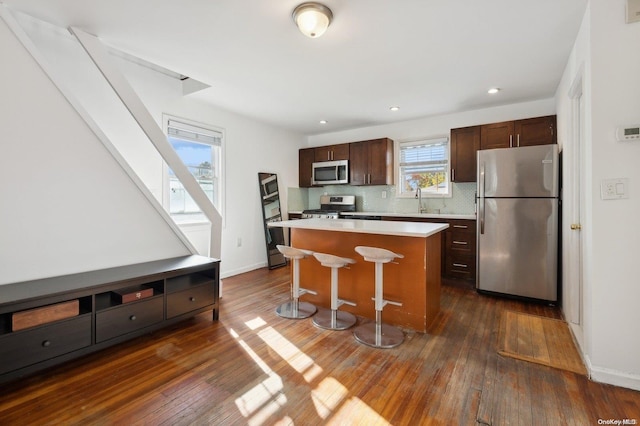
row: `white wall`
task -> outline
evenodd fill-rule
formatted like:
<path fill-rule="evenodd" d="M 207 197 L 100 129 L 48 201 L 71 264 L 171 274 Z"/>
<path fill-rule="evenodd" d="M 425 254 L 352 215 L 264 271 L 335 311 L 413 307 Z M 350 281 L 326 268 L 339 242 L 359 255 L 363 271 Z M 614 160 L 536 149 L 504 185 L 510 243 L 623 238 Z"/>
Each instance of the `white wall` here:
<path fill-rule="evenodd" d="M 640 239 L 640 228 L 635 226 L 640 210 L 640 168 L 637 163 L 640 158 L 640 143 L 620 143 L 615 140 L 614 133 L 617 126 L 640 122 L 640 23 L 625 24 L 625 0 L 592 0 L 590 4 L 591 14 L 591 57 L 592 109 L 591 143 L 592 173 L 590 181 L 592 236 L 588 249 L 592 263 L 592 286 L 591 305 L 593 321 L 590 354 L 594 377 L 607 381 L 611 372 L 616 379 L 626 376 L 634 379 L 636 388 L 640 390 L 640 341 L 636 328 L 640 321 L 640 311 L 637 307 L 640 299 L 640 288 L 637 271 L 638 253 L 637 243 Z M 629 179 L 629 200 L 603 201 L 599 197 L 601 179 L 624 177 Z"/>
<path fill-rule="evenodd" d="M 555 103 L 554 98 L 482 109 L 456 113 L 433 116 L 401 122 L 311 136 L 308 137 L 308 146 L 318 146 L 335 143 L 351 142 L 384 137 L 388 137 L 396 141 L 413 138 L 443 135 L 449 135 L 451 128 L 456 128 L 510 120 L 555 114 Z"/>
<path fill-rule="evenodd" d="M 266 266 L 266 254 L 257 176 L 258 172 L 270 172 L 278 174 L 283 206 L 287 206 L 286 191 L 287 186 L 297 186 L 297 152 L 305 140 L 302 135 L 286 131 L 234 114 L 213 107 L 198 100 L 196 93 L 184 97 L 180 80 L 114 56 L 115 61 L 160 126 L 163 113 L 210 125 L 223 131 L 225 136 L 224 157 L 225 180 L 224 223 L 222 242 L 221 277 L 228 276 Z M 138 127 L 73 37 L 63 30 L 24 15 L 17 15 L 20 23 L 58 72 L 58 78 L 69 87 L 123 156 L 160 202 L 165 195 L 163 191 L 164 162 Z M 185 234 L 196 247 L 205 248 L 209 226 L 184 227 Z"/>
<path fill-rule="evenodd" d="M 584 342 L 582 347 L 594 380 L 640 389 L 640 342 L 637 331 L 640 315 L 637 305 L 640 295 L 637 274 L 638 249 L 637 242 L 640 238 L 640 229 L 635 225 L 640 209 L 640 169 L 637 162 L 640 157 L 640 143 L 620 143 L 615 140 L 616 126 L 640 122 L 640 48 L 640 23 L 625 24 L 625 0 L 591 0 L 579 35 L 557 95 L 561 133 L 567 144 L 571 142 L 566 91 L 584 63 L 585 91 L 588 110 L 585 161 L 585 184 L 584 193 L 586 212 L 583 233 L 585 256 Z M 603 178 L 629 178 L 629 199 L 611 201 L 600 198 L 600 185 Z"/>
<path fill-rule="evenodd" d="M 8 283 L 189 254 L 187 249 L 76 112 L 56 88 L 4 22 L 0 19 L 0 55 L 4 58 L 0 71 L 0 126 L 2 133 L 0 164 L 0 180 L 2 199 L 0 214 L 0 285 Z"/>

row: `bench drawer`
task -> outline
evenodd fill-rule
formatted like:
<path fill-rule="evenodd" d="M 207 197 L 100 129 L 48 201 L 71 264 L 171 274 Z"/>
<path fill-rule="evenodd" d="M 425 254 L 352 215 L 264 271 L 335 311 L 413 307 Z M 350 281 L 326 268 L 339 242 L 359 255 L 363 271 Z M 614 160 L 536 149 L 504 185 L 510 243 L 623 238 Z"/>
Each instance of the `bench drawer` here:
<path fill-rule="evenodd" d="M 0 374 L 37 363 L 41 361 L 65 354 L 91 345 L 91 314 L 86 314 L 72 319 L 60 321 L 53 324 L 41 326 L 27 330 L 1 335 L 0 340 Z"/>
<path fill-rule="evenodd" d="M 163 298 L 161 295 L 137 302 L 133 302 L 121 305 L 101 311 L 96 314 L 96 343 L 111 339 L 155 324 L 163 321 Z"/>

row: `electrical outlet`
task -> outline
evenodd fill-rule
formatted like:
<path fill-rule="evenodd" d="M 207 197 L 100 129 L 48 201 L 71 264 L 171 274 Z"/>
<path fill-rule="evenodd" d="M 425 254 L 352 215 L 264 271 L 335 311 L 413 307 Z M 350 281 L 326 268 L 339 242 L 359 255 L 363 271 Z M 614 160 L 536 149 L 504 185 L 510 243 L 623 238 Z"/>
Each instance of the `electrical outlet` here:
<path fill-rule="evenodd" d="M 601 199 L 606 200 L 625 199 L 629 198 L 627 189 L 628 187 L 628 178 L 618 178 L 616 179 L 603 179 L 601 182 Z"/>

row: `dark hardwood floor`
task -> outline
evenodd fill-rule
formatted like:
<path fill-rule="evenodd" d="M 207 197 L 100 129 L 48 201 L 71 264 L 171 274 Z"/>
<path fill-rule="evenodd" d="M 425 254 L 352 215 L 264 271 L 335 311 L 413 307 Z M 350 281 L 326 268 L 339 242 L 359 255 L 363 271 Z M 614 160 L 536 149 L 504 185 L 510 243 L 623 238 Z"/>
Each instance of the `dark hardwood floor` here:
<path fill-rule="evenodd" d="M 557 308 L 478 295 L 471 286 L 451 282 L 443 286 L 441 314 L 426 334 L 408 332 L 404 343 L 396 349 L 379 350 L 356 344 L 350 332 L 333 332 L 314 328 L 309 320 L 286 320 L 276 316 L 273 309 L 289 297 L 288 267 L 272 271 L 264 269 L 225 279 L 219 322 L 212 323 L 208 314 L 32 376 L 2 385 L 0 392 L 0 425 L 82 424 L 171 425 L 212 424 L 267 425 L 280 424 L 313 425 L 331 424 L 394 425 L 450 424 L 597 425 L 599 420 L 634 419 L 640 423 L 640 392 L 592 382 L 583 376 L 497 355 L 496 346 L 501 313 L 507 309 L 556 318 L 561 317 Z"/>

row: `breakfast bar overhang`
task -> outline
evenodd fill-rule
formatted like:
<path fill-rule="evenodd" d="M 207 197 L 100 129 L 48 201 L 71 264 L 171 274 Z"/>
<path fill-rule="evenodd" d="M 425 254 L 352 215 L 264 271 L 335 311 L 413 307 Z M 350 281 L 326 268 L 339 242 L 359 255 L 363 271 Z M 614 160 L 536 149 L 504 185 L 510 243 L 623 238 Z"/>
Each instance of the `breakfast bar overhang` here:
<path fill-rule="evenodd" d="M 271 222 L 270 227 L 291 228 L 291 246 L 298 248 L 354 259 L 356 263 L 339 271 L 340 289 L 340 298 L 355 302 L 356 306 L 342 305 L 340 309 L 365 318 L 374 319 L 374 265 L 365 261 L 354 250 L 356 246 L 369 246 L 383 248 L 404 255 L 402 259 L 384 265 L 384 299 L 400 302 L 403 306 L 387 305 L 384 309 L 383 322 L 425 333 L 440 310 L 441 262 L 441 233 L 449 224 L 388 221 L 338 219 L 306 219 Z M 300 260 L 300 285 L 307 289 L 316 291 L 318 295 L 306 294 L 300 299 L 321 307 L 330 308 L 329 290 L 330 270 L 322 266 L 312 257 Z"/>

